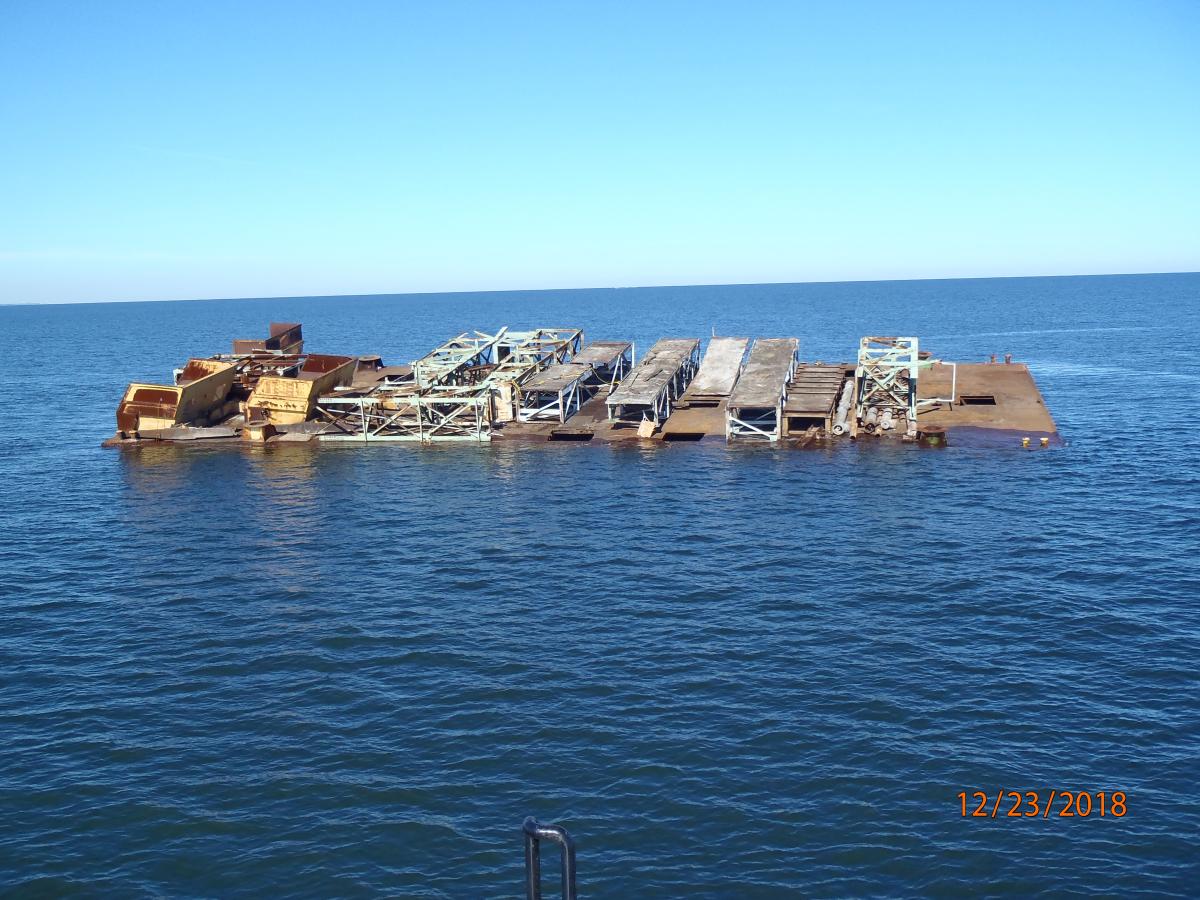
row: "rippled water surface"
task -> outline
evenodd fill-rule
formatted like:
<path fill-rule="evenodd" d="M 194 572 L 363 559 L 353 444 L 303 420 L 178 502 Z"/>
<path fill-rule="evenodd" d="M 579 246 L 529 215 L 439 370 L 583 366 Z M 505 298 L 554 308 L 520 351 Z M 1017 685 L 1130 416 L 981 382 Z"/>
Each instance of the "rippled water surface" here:
<path fill-rule="evenodd" d="M 521 819 L 530 814 L 568 826 L 577 839 L 584 897 L 742 897 L 1034 893 L 1186 894 L 1196 891 L 1200 610 L 1196 348 L 1200 275 L 628 290 L 0 308 L 0 675 L 0 879 L 21 894 L 61 895 L 506 897 L 522 892 Z M 150 446 L 130 452 L 100 449 L 126 381 L 163 379 L 189 355 L 224 350 L 230 337 L 260 335 L 269 319 L 303 321 L 311 350 L 376 353 L 400 363 L 460 329 L 573 324 L 595 338 L 709 334 L 800 335 L 806 359 L 848 359 L 862 333 L 915 333 L 939 356 L 970 361 L 1006 351 L 1029 363 L 1068 444 L 1063 450 L 922 450 L 861 445 L 807 453 L 688 444 L 616 449 L 586 445 L 207 448 Z M 1127 792 L 1124 818 L 962 819 L 958 791 L 1053 788 Z"/>

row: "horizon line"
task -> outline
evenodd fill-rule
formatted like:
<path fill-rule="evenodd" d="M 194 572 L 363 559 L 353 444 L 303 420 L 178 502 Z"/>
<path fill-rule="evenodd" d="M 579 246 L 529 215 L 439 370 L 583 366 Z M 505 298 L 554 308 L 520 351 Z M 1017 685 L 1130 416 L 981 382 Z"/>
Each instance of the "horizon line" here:
<path fill-rule="evenodd" d="M 1200 271 L 1184 270 L 1178 271 L 1101 272 L 1091 273 L 999 275 L 985 276 L 944 276 L 920 278 L 819 279 L 808 281 L 687 283 L 631 285 L 596 285 L 572 287 L 536 288 L 466 289 L 436 291 L 412 291 L 333 294 L 303 294 L 207 297 L 182 297 L 151 299 L 141 299 L 22 301 L 0 301 L 0 307 L 56 305 L 103 305 L 115 303 L 164 303 L 316 299 L 347 299 L 377 297 L 402 297 L 440 295 L 537 293 L 607 290 L 635 290 L 716 287 L 748 287 L 789 285 L 870 284 L 904 282 L 976 281 L 1010 279 L 1116 277 L 1183 275 L 1197 275 Z"/>

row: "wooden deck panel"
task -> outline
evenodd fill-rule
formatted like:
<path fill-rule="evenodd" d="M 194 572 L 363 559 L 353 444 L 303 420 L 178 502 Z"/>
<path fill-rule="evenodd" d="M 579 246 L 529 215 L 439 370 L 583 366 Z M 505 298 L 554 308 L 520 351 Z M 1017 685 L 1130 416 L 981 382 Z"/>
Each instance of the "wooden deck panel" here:
<path fill-rule="evenodd" d="M 772 408 L 777 406 L 783 396 L 791 371 L 792 361 L 799 345 L 798 338 L 760 339 L 755 340 L 748 360 L 736 384 L 728 402 L 729 409 Z"/>
<path fill-rule="evenodd" d="M 728 397 L 732 391 L 738 378 L 749 342 L 749 338 L 715 337 L 710 340 L 698 372 L 690 385 L 686 394 L 689 399 L 709 398 L 714 399 Z"/>
<path fill-rule="evenodd" d="M 803 364 L 798 367 L 796 375 L 789 384 L 784 407 L 785 415 L 816 415 L 827 416 L 835 405 L 846 376 L 846 365 L 829 365 Z"/>
<path fill-rule="evenodd" d="M 688 338 L 684 339 L 663 339 L 658 341 L 607 399 L 608 405 L 652 405 L 662 390 L 679 371 L 699 346 L 699 339 Z"/>
<path fill-rule="evenodd" d="M 525 393 L 556 393 L 567 389 L 575 382 L 590 375 L 593 370 L 592 364 L 573 362 L 556 364 L 540 372 L 536 373 L 521 385 L 521 391 Z"/>
<path fill-rule="evenodd" d="M 580 352 L 573 357 L 572 362 L 591 366 L 597 368 L 611 368 L 631 347 L 631 343 L 624 341 L 594 341 L 588 343 Z"/>

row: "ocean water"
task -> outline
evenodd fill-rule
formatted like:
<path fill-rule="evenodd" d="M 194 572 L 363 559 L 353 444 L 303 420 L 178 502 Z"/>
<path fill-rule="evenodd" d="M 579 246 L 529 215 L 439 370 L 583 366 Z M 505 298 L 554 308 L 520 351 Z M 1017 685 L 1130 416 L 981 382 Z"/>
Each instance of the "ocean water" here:
<path fill-rule="evenodd" d="M 1173 275 L 545 292 L 0 308 L 0 885 L 17 896 L 308 896 L 517 897 L 523 889 L 521 822 L 527 814 L 566 826 L 577 839 L 580 895 L 595 898 L 1086 894 L 1195 895 L 1200 749 L 1200 466 L 1195 441 L 1200 275 Z M 302 321 L 312 351 L 381 353 L 387 362 L 407 362 L 449 334 L 470 328 L 580 325 L 594 339 L 723 334 L 800 336 L 805 359 L 849 359 L 862 333 L 914 333 L 939 357 L 972 361 L 1005 351 L 1030 364 L 1067 445 L 1048 451 L 843 445 L 814 452 L 681 444 L 644 449 L 577 445 L 100 448 L 126 381 L 163 379 L 189 355 L 223 351 L 232 337 L 261 335 L 269 319 Z M 1125 791 L 1125 816 L 963 818 L 959 791 Z M 554 848 L 544 853 L 548 895 L 555 889 Z"/>

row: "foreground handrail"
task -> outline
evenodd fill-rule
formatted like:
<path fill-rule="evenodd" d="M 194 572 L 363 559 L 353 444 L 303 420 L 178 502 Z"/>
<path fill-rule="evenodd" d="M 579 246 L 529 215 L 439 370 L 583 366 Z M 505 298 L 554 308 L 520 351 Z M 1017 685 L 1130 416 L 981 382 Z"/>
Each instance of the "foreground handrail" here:
<path fill-rule="evenodd" d="M 562 900 L 577 900 L 576 877 L 576 858 L 574 841 L 565 829 L 560 826 L 539 824 L 534 817 L 527 817 L 524 821 L 522 827 L 525 843 L 525 855 L 527 900 L 541 900 L 540 865 L 540 840 L 547 839 L 559 844 L 561 849 Z"/>

